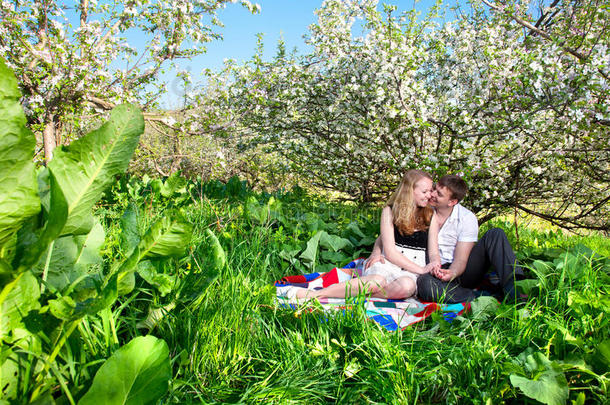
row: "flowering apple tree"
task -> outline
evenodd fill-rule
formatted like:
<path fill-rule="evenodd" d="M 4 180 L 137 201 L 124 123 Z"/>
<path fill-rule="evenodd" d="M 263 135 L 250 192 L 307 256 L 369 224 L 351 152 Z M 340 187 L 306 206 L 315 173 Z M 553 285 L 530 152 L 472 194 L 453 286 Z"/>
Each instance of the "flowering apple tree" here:
<path fill-rule="evenodd" d="M 157 81 L 159 73 L 173 61 L 192 57 L 206 50 L 203 44 L 220 37 L 215 27 L 222 26 L 215 11 L 236 0 L 82 0 L 75 2 L 56 0 L 1 0 L 0 5 L 0 54 L 16 74 L 25 96 L 23 101 L 31 126 L 43 133 L 45 160 L 49 161 L 55 146 L 63 142 L 61 130 L 69 117 L 77 117 L 85 111 L 108 110 L 121 101 L 137 102 L 146 110 L 154 107 L 158 95 L 167 90 L 165 86 Z M 258 12 L 258 5 L 242 0 L 241 4 L 254 12 Z M 127 42 L 127 36 L 137 38 L 138 44 Z"/>
<path fill-rule="evenodd" d="M 434 8 L 426 18 L 419 18 L 414 10 L 399 14 L 391 5 L 380 8 L 376 1 L 327 0 L 317 12 L 319 21 L 310 27 L 309 41 L 315 50 L 304 57 L 282 54 L 267 63 L 258 56 L 244 66 L 232 66 L 233 84 L 227 94 L 225 107 L 239 114 L 244 133 L 287 158 L 294 173 L 307 183 L 349 193 L 354 199 L 371 200 L 387 196 L 405 170 L 416 167 L 433 172 L 463 174 L 470 186 L 468 205 L 484 220 L 513 209 L 524 211 L 565 227 L 609 230 L 610 172 L 610 138 L 609 81 L 610 9 L 594 1 L 586 3 L 557 0 L 537 11 L 527 3 L 474 2 L 453 21 L 441 23 L 442 4 Z"/>

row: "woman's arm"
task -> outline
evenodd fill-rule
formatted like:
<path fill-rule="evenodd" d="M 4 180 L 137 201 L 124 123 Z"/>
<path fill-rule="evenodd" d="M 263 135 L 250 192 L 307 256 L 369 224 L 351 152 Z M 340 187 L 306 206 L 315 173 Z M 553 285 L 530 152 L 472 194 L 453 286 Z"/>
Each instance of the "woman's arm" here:
<path fill-rule="evenodd" d="M 426 273 L 429 271 L 408 259 L 396 248 L 394 236 L 394 229 L 392 211 L 390 207 L 386 206 L 382 212 L 380 224 L 380 235 L 385 257 L 389 261 L 405 270 L 418 274 Z"/>
<path fill-rule="evenodd" d="M 382 252 L 382 246 L 381 237 L 378 237 L 375 242 L 371 254 L 365 263 L 365 269 L 367 269 L 375 263 L 378 262 L 385 263 L 385 261 Z"/>

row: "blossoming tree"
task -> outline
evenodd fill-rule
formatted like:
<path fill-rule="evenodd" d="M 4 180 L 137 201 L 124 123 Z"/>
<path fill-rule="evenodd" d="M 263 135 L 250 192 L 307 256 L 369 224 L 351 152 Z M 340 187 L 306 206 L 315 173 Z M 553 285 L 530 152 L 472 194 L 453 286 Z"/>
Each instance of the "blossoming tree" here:
<path fill-rule="evenodd" d="M 77 116 L 90 108 L 108 110 L 116 103 L 127 101 L 137 101 L 146 109 L 154 106 L 158 95 L 166 90 L 164 85 L 158 82 L 159 73 L 173 61 L 192 57 L 205 51 L 204 43 L 220 37 L 214 28 L 221 25 L 215 12 L 232 0 L 82 0 L 75 2 L 56 0 L 15 0 L 0 2 L 0 56 L 5 58 L 17 76 L 25 96 L 23 102 L 29 116 L 30 124 L 43 132 L 45 161 L 51 159 L 54 147 L 63 142 L 61 129 L 69 116 Z M 242 0 L 241 4 L 254 12 L 258 12 L 258 6 Z M 127 43 L 127 36 L 139 40 L 137 47 Z"/>
<path fill-rule="evenodd" d="M 536 12 L 526 3 L 471 3 L 468 12 L 457 13 L 457 20 L 440 24 L 440 6 L 420 20 L 415 11 L 397 14 L 395 9 L 386 5 L 381 13 L 376 1 L 326 1 L 318 12 L 318 23 L 311 26 L 309 40 L 315 51 L 303 57 L 280 55 L 269 63 L 256 56 L 249 64 L 233 67 L 234 84 L 227 93 L 226 106 L 243 118 L 240 122 L 245 132 L 256 134 L 255 141 L 272 147 L 292 162 L 292 169 L 307 182 L 351 194 L 356 199 L 369 200 L 385 196 L 394 187 L 403 171 L 414 166 L 440 174 L 448 172 L 463 174 L 471 187 L 468 203 L 483 221 L 508 210 L 521 210 L 568 228 L 584 227 L 609 231 L 610 171 L 610 113 L 608 101 L 610 10 L 594 2 L 555 1 Z"/>

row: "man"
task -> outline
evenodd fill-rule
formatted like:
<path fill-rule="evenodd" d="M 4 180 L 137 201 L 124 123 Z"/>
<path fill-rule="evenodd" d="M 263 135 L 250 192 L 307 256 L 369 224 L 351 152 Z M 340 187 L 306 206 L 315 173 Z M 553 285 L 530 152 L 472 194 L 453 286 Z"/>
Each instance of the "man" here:
<path fill-rule="evenodd" d="M 523 270 L 517 264 L 515 255 L 503 230 L 496 228 L 489 230 L 477 242 L 478 223 L 474 214 L 459 203 L 467 191 L 466 183 L 460 177 L 453 175 L 446 175 L 439 180 L 431 196 L 430 205 L 435 206 L 436 214 L 431 225 L 428 250 L 431 272 L 419 277 L 417 283 L 419 296 L 423 299 L 431 301 L 460 302 L 470 301 L 482 294 L 474 289 L 481 283 L 486 273 L 493 267 L 498 275 L 500 295 L 508 301 L 514 301 L 516 292 L 514 282 L 516 277 L 522 278 Z"/>
<path fill-rule="evenodd" d="M 508 301 L 514 302 L 516 292 L 514 284 L 515 277 L 522 278 L 523 270 L 517 265 L 514 253 L 503 230 L 496 228 L 488 230 L 478 242 L 478 223 L 475 215 L 460 204 L 467 191 L 466 183 L 459 176 L 446 175 L 439 180 L 432 194 L 429 204 L 435 208 L 435 215 L 430 226 L 428 249 L 429 262 L 427 266 L 429 273 L 420 275 L 417 280 L 417 291 L 420 298 L 426 301 L 445 302 L 451 303 L 472 301 L 483 293 L 474 290 L 482 281 L 487 272 L 494 268 L 500 280 L 497 293 Z M 376 244 L 371 257 L 371 262 L 384 259 L 379 256 L 381 246 Z"/>

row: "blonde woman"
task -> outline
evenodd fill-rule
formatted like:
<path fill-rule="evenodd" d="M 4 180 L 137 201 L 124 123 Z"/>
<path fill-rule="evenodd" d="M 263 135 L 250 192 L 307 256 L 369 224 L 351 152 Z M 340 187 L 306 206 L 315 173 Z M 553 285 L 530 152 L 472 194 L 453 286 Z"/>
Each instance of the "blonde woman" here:
<path fill-rule="evenodd" d="M 413 296 L 416 292 L 416 282 L 417 276 L 431 271 L 426 264 L 427 232 L 433 212 L 428 204 L 433 188 L 432 176 L 420 170 L 408 170 L 398 187 L 382 211 L 380 225 L 380 235 L 368 260 L 362 277 L 335 284 L 323 289 L 313 290 L 292 286 L 278 288 L 278 293 L 289 298 L 306 299 L 354 296 L 362 293 L 382 298 L 401 299 Z"/>

